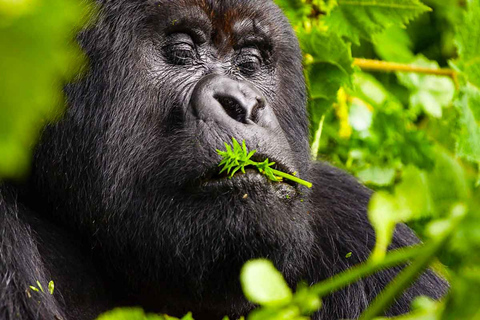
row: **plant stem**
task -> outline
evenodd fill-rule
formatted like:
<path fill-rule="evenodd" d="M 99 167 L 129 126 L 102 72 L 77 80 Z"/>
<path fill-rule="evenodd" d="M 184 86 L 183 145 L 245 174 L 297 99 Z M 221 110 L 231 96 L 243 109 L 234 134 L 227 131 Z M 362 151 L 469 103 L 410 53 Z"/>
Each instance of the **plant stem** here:
<path fill-rule="evenodd" d="M 372 319 L 377 316 L 378 316 L 392 304 L 396 297 L 409 287 L 411 283 L 415 281 L 428 266 L 439 250 L 443 247 L 444 241 L 435 241 L 425 246 L 423 251 L 414 262 L 403 270 L 394 280 L 389 283 L 389 284 L 366 310 L 362 314 L 359 319 L 363 320 Z"/>
<path fill-rule="evenodd" d="M 279 176 L 288 179 L 297 183 L 305 186 L 309 188 L 313 187 L 312 186 L 312 183 L 309 182 L 301 179 L 289 174 L 273 169 L 272 168 L 273 173 L 277 176 Z"/>
<path fill-rule="evenodd" d="M 349 269 L 330 278 L 316 284 L 312 287 L 312 291 L 320 297 L 325 296 L 339 290 L 348 285 L 363 278 L 371 275 L 383 269 L 389 268 L 406 262 L 422 254 L 425 249 L 423 244 L 390 251 L 383 260 L 377 262 L 372 260 L 368 260 L 365 262 Z"/>
<path fill-rule="evenodd" d="M 444 246 L 451 235 L 465 215 L 467 209 L 462 205 L 457 205 L 452 210 L 451 218 L 444 221 L 449 225 L 444 230 L 433 239 L 426 244 L 421 252 L 413 263 L 401 271 L 387 286 L 360 316 L 359 320 L 368 320 L 380 315 L 394 302 L 395 298 L 403 292 L 411 283 L 415 281 L 420 274 L 429 266 L 433 259 Z"/>
<path fill-rule="evenodd" d="M 446 76 L 450 77 L 454 82 L 457 88 L 459 87 L 458 80 L 458 73 L 451 69 L 442 68 L 438 69 L 425 67 L 420 67 L 409 64 L 405 64 L 390 62 L 376 60 L 356 58 L 354 60 L 354 65 L 358 66 L 363 70 L 370 71 L 393 72 L 397 71 L 400 72 L 407 72 L 427 74 L 431 75 Z"/>
<path fill-rule="evenodd" d="M 317 158 L 320 146 L 320 142 L 323 129 L 324 119 L 325 121 L 325 115 L 323 115 L 319 123 L 318 128 L 316 131 L 314 140 L 311 149 L 312 160 L 317 160 Z"/>

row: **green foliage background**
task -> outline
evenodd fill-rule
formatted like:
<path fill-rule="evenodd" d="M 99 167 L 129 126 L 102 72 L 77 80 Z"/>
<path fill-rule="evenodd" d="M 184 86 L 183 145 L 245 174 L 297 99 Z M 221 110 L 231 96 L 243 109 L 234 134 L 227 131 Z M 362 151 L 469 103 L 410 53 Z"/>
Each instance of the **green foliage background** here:
<path fill-rule="evenodd" d="M 296 0 L 275 0 L 286 14 L 298 35 L 304 55 L 305 74 L 308 84 L 313 158 L 327 160 L 350 172 L 376 191 L 370 204 L 369 217 L 376 231 L 377 245 L 367 262 L 310 288 L 300 284 L 294 294 L 270 262 L 262 260 L 247 263 L 241 276 L 246 297 L 260 306 L 247 319 L 305 319 L 321 306 L 322 297 L 382 268 L 410 261 L 408 267 L 362 315 L 362 320 L 377 317 L 425 268 L 432 265 L 451 282 L 451 291 L 440 303 L 420 297 L 414 304 L 412 313 L 400 319 L 480 319 L 480 125 L 480 3 L 475 0 Z M 82 59 L 78 49 L 72 42 L 74 31 L 86 21 L 87 9 L 80 0 L 0 0 L 0 178 L 20 177 L 28 168 L 32 148 L 42 126 L 61 115 L 62 101 L 61 86 L 74 75 Z M 425 241 L 422 245 L 393 252 L 386 251 L 397 222 L 408 222 Z M 168 319 L 167 315 L 145 315 L 141 309 L 113 310 L 99 319 Z M 416 72 L 398 72 L 398 66 L 410 68 Z M 449 76 L 436 76 L 439 71 Z"/>

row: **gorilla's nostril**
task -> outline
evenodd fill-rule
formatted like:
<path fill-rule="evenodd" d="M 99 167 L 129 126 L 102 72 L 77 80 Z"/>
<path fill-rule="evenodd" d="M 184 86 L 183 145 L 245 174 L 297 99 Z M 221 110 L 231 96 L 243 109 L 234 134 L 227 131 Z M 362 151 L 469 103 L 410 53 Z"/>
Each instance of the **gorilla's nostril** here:
<path fill-rule="evenodd" d="M 234 97 L 222 95 L 215 95 L 214 98 L 218 101 L 229 116 L 231 118 L 239 122 L 247 124 L 258 123 L 258 110 L 265 108 L 265 100 L 261 97 L 258 96 L 253 99 L 244 99 L 240 98 L 240 101 Z"/>
<path fill-rule="evenodd" d="M 218 97 L 217 95 L 216 99 L 221 105 L 228 115 L 233 119 L 239 122 L 243 123 L 247 123 L 247 109 L 241 106 L 241 104 L 231 97 L 222 96 Z"/>
<path fill-rule="evenodd" d="M 265 107 L 266 103 L 265 104 L 265 99 L 259 96 L 258 96 L 255 98 L 257 102 L 256 107 L 259 109 L 263 109 Z"/>

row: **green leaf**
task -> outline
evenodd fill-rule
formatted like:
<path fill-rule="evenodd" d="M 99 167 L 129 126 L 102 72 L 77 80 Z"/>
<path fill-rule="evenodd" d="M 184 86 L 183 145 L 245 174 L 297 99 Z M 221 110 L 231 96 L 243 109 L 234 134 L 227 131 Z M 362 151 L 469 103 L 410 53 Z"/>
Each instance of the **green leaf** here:
<path fill-rule="evenodd" d="M 381 260 L 385 256 L 386 250 L 391 241 L 395 226 L 398 222 L 403 222 L 424 217 L 431 213 L 433 205 L 429 189 L 427 175 L 415 167 L 409 166 L 404 171 L 402 178 L 402 182 L 396 186 L 393 195 L 383 191 L 378 192 L 373 195 L 369 205 L 368 216 L 376 234 L 376 245 L 372 254 L 372 259 L 377 260 Z"/>
<path fill-rule="evenodd" d="M 400 83 L 410 89 L 410 105 L 412 109 L 423 110 L 428 114 L 434 117 L 438 118 L 442 117 L 443 108 L 451 106 L 455 92 L 455 87 L 451 78 L 439 76 L 426 75 L 415 73 L 402 73 L 396 73 Z M 420 56 L 411 64 L 420 67 L 425 67 L 435 69 L 439 69 L 438 63 Z"/>
<path fill-rule="evenodd" d="M 480 88 L 480 22 L 479 18 L 480 14 L 480 2 L 477 0 L 468 0 L 468 10 L 464 16 L 462 23 L 456 27 L 457 34 L 456 37 L 456 42 L 460 58 L 459 60 L 455 62 L 457 66 L 464 74 L 468 80 L 478 88 Z"/>
<path fill-rule="evenodd" d="M 430 10 L 418 0 L 338 0 L 338 6 L 324 19 L 327 26 L 341 36 L 345 36 L 358 45 L 361 37 L 370 41 L 373 35 L 380 33 L 389 27 L 394 26 L 403 26 L 422 13 Z"/>
<path fill-rule="evenodd" d="M 48 284 L 48 290 L 51 295 L 53 295 L 54 289 L 54 283 L 52 279 Z"/>
<path fill-rule="evenodd" d="M 145 314 L 141 308 L 117 308 L 100 315 L 96 320 L 170 320 L 168 319 L 174 320 L 178 320 L 177 318 L 169 317 L 168 318 L 160 315 L 149 314 Z"/>
<path fill-rule="evenodd" d="M 0 116 L 0 177 L 20 177 L 28 168 L 32 152 L 31 146 L 35 143 L 44 124 L 57 118 L 63 109 L 63 94 L 61 89 L 65 81 L 71 79 L 81 62 L 81 53 L 74 40 L 75 31 L 84 23 L 87 12 L 87 1 L 73 0 L 12 0 L 0 2 Z"/>
<path fill-rule="evenodd" d="M 37 280 L 36 283 L 39 289 L 43 292 L 44 292 L 43 288 L 40 282 Z"/>
<path fill-rule="evenodd" d="M 248 300 L 254 303 L 264 306 L 280 306 L 289 303 L 292 299 L 292 293 L 282 275 L 274 266 L 270 261 L 262 259 L 248 261 L 242 268 L 240 279 L 244 293 Z"/>
<path fill-rule="evenodd" d="M 8 19 L 9 16 L 15 18 L 31 12 L 36 9 L 37 4 L 37 0 L 18 0 L 14 1 L 8 0 L 0 0 L 0 18 L 4 19 Z"/>
<path fill-rule="evenodd" d="M 375 51 L 379 57 L 386 61 L 405 63 L 410 63 L 416 58 L 412 51 L 413 44 L 406 30 L 398 26 L 394 26 L 387 29 L 383 32 L 372 36 Z"/>
<path fill-rule="evenodd" d="M 30 289 L 36 292 L 40 292 L 39 289 L 33 286 L 29 286 Z"/>
<path fill-rule="evenodd" d="M 305 20 L 312 10 L 312 6 L 304 1 L 300 0 L 275 0 L 275 3 L 282 9 L 284 13 L 287 17 L 292 25 L 293 27 L 300 25 Z"/>
<path fill-rule="evenodd" d="M 194 319 L 191 312 L 188 313 L 184 316 L 180 319 L 182 320 L 194 320 Z"/>
<path fill-rule="evenodd" d="M 325 32 L 318 28 L 315 28 L 310 31 L 303 29 L 297 33 L 300 41 L 302 51 L 306 54 L 311 55 L 311 58 L 307 60 L 308 64 L 313 64 L 326 63 L 335 66 L 349 77 L 353 74 L 353 60 L 350 45 L 346 43 L 340 38 L 336 32 Z"/>
<path fill-rule="evenodd" d="M 460 123 L 457 139 L 456 151 L 457 155 L 473 162 L 480 163 L 480 132 L 479 119 L 474 115 L 480 115 L 480 90 L 472 86 L 464 87 L 460 97 L 455 104 L 459 111 L 460 115 L 459 123 Z"/>
<path fill-rule="evenodd" d="M 394 196 L 384 191 L 379 191 L 374 194 L 369 202 L 368 215 L 370 221 L 375 231 L 376 239 L 376 244 L 371 256 L 372 260 L 379 261 L 383 259 L 386 253 L 388 246 L 391 241 L 397 220 L 396 218 L 396 214 L 399 210 L 398 205 Z"/>
<path fill-rule="evenodd" d="M 361 102 L 357 99 L 352 101 L 349 112 L 349 122 L 353 129 L 357 131 L 365 131 L 369 129 L 372 123 L 372 111 L 363 103 L 358 103 Z"/>
<path fill-rule="evenodd" d="M 387 186 L 392 184 L 394 180 L 396 171 L 395 168 L 389 167 L 371 166 L 357 172 L 356 175 L 363 183 L 376 185 L 377 186 Z"/>

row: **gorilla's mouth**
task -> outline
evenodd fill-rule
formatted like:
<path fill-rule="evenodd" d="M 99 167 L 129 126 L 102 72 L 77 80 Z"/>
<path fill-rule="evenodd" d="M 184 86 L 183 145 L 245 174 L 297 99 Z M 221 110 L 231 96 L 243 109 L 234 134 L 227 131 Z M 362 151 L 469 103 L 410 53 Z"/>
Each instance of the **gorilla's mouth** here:
<path fill-rule="evenodd" d="M 262 177 L 263 183 L 284 184 L 296 189 L 297 189 L 298 185 L 296 182 L 286 179 L 278 182 L 272 181 L 267 177 L 259 172 L 254 166 L 249 166 L 245 167 L 245 174 L 240 169 L 232 176 L 225 171 L 220 174 L 221 168 L 216 166 L 207 171 L 207 173 L 201 177 L 201 186 L 216 185 L 229 182 L 235 183 L 235 180 L 244 180 L 253 177 Z M 251 159 L 256 162 L 262 162 L 268 158 L 270 162 L 275 162 L 272 168 L 292 175 L 296 174 L 294 169 L 286 165 L 274 157 L 259 153 L 253 155 Z"/>

